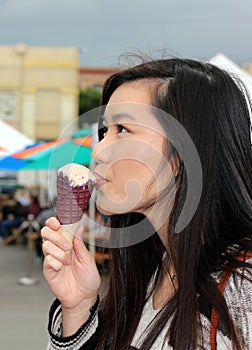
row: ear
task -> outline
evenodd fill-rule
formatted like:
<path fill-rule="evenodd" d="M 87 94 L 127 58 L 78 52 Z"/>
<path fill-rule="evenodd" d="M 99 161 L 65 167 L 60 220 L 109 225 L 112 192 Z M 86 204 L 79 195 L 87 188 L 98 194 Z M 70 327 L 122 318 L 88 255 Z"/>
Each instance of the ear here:
<path fill-rule="evenodd" d="M 171 144 L 170 143 L 168 147 L 168 151 L 167 160 L 169 161 L 171 168 L 172 171 L 175 179 L 177 179 L 178 175 L 179 175 L 181 167 L 181 160 L 177 151 L 173 145 Z"/>

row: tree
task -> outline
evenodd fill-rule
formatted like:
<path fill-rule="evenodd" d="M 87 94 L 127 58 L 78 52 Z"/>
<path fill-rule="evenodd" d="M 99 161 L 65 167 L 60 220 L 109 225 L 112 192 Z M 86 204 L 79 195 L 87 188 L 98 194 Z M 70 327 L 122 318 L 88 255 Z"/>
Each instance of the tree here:
<path fill-rule="evenodd" d="M 91 124 L 96 122 L 97 120 L 97 114 L 95 113 L 85 113 L 87 112 L 98 107 L 99 107 L 101 100 L 101 92 L 96 89 L 92 87 L 89 87 L 83 90 L 80 90 L 79 99 L 79 125 L 80 127 L 85 123 Z"/>

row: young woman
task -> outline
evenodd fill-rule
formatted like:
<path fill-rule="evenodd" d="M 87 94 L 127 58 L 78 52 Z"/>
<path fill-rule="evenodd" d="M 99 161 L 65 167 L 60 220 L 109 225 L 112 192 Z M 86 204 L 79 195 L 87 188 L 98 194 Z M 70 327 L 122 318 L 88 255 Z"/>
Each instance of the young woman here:
<path fill-rule="evenodd" d="M 244 88 L 225 72 L 212 65 L 185 59 L 163 59 L 144 63 L 112 75 L 105 83 L 102 104 L 106 105 L 99 132 L 100 141 L 93 152 L 97 182 L 97 207 L 102 214 L 108 215 L 111 232 L 111 269 L 108 293 L 100 301 L 99 296 L 100 278 L 93 258 L 83 243 L 80 228 L 70 244 L 59 232 L 59 222 L 53 217 L 42 230 L 44 256 L 44 276 L 57 299 L 51 307 L 49 324 L 50 342 L 48 349 L 104 349 L 115 350 L 138 349 L 167 349 L 183 350 L 188 349 L 247 350 L 252 348 L 252 160 L 250 133 L 250 108 Z"/>

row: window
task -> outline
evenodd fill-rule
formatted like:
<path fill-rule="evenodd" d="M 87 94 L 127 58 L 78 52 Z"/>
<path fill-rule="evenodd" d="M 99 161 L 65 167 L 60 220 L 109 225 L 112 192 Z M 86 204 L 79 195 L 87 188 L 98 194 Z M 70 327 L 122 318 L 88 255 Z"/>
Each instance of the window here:
<path fill-rule="evenodd" d="M 8 92 L 0 91 L 0 118 L 15 118 L 16 116 L 16 106 L 17 96 L 16 92 Z"/>

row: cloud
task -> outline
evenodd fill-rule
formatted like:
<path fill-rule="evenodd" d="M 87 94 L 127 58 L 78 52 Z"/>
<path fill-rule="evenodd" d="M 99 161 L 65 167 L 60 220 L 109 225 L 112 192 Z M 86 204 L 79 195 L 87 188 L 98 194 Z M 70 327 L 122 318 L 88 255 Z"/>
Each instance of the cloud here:
<path fill-rule="evenodd" d="M 2 0 L 0 3 L 1 7 L 0 18 L 7 20 L 12 20 L 16 19 L 23 20 L 53 20 L 57 19 L 59 20 L 63 19 L 66 20 L 71 18 L 73 21 L 76 15 L 79 18 L 84 15 L 85 17 L 85 10 L 92 12 L 96 10 L 98 5 L 99 1 L 93 0 L 53 0 Z"/>
<path fill-rule="evenodd" d="M 243 7 L 235 0 L 214 0 L 210 1 L 194 0 L 180 0 L 168 2 L 167 0 L 157 0 L 147 3 L 146 0 L 129 0 L 125 1 L 111 0 L 12 0 L 0 0 L 1 11 L 0 12 L 0 18 L 6 22 L 11 21 L 49 22 L 50 21 L 70 23 L 77 22 L 84 25 L 96 25 L 103 24 L 116 26 L 120 29 L 131 25 L 146 26 L 161 25 L 170 26 L 174 24 L 183 25 L 201 21 L 211 22 L 232 20 L 243 17 L 249 13 L 251 8 L 250 0 L 244 0 Z"/>
<path fill-rule="evenodd" d="M 29 0 L 21 0 L 23 1 L 15 0 L 5 0 L 7 1 L 2 1 L 1 6 L 2 7 L 1 12 L 1 17 L 7 19 L 15 18 L 23 16 L 27 17 L 31 16 L 32 13 L 36 13 L 35 14 L 39 12 L 43 5 L 43 1 Z"/>
<path fill-rule="evenodd" d="M 114 61 L 122 53 L 130 51 L 159 49 L 168 48 L 170 54 L 207 59 L 219 51 L 223 51 L 234 60 L 239 56 L 239 61 L 251 59 L 249 50 L 250 34 L 252 30 L 252 4 L 251 0 L 243 0 L 243 6 L 235 0 L 205 0 L 179 0 L 175 1 L 157 0 L 150 2 L 143 0 L 129 0 L 125 1 L 111 0 L 0 0 L 0 44 L 11 45 L 21 41 L 28 45 L 49 46 L 63 45 L 68 46 L 87 47 L 87 52 L 82 54 L 83 60 L 96 64 L 99 60 L 104 65 Z M 233 42 L 239 42 L 238 46 Z"/>

